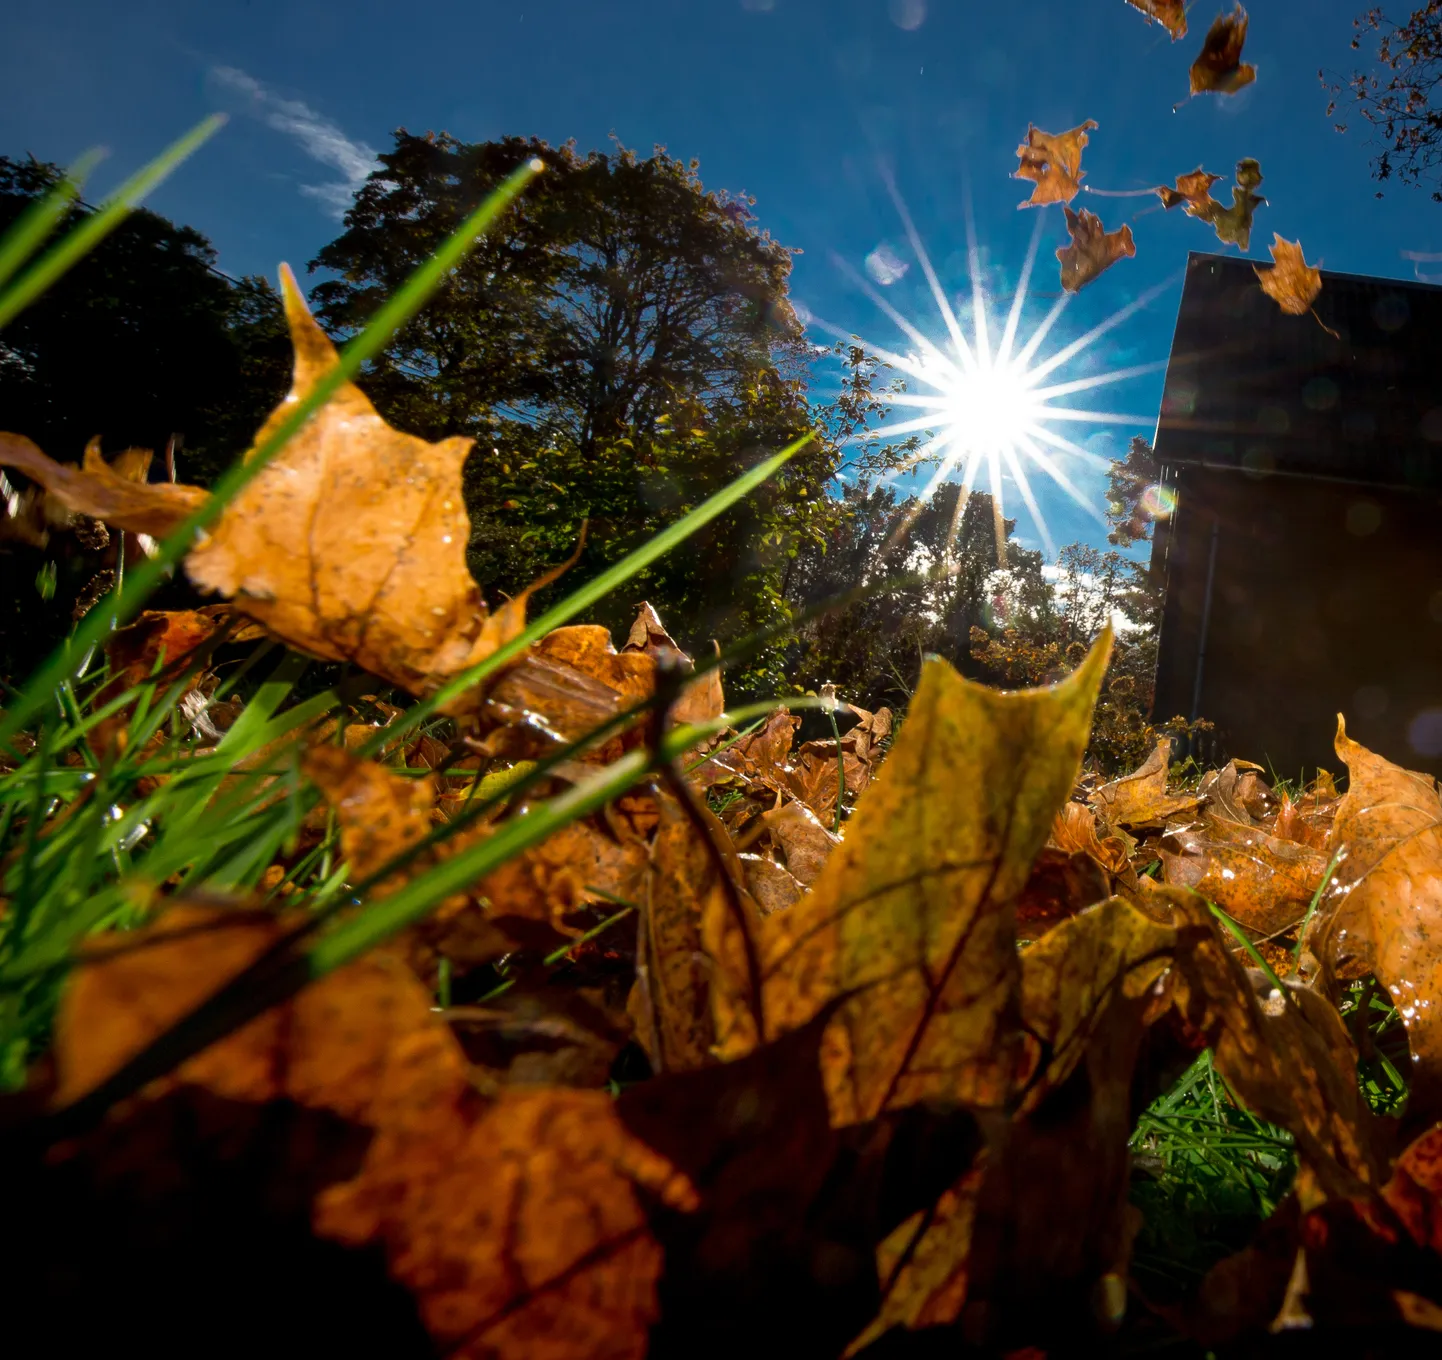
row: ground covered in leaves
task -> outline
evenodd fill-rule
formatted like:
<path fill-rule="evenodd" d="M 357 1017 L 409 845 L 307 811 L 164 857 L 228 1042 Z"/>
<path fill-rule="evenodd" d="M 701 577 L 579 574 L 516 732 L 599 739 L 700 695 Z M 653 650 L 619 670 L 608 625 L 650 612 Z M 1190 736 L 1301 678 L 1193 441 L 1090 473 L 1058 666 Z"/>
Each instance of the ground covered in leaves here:
<path fill-rule="evenodd" d="M 525 598 L 490 613 L 463 569 L 458 448 L 398 435 L 348 386 L 225 511 L 188 560 L 191 578 L 230 601 L 192 614 L 149 613 L 114 637 L 85 747 L 97 763 L 131 761 L 152 814 L 120 860 L 126 928 L 85 932 L 58 1000 L 51 1033 L 3 1109 L 7 1325 L 66 1355 L 141 1343 L 151 1352 L 583 1357 L 1144 1351 L 1266 1353 L 1278 1347 L 1425 1345 L 1442 1326 L 1442 1038 L 1433 1006 L 1442 1000 L 1442 802 L 1436 785 L 1337 734 L 1348 786 L 1274 787 L 1243 761 L 1186 781 L 1172 777 L 1166 739 L 1138 771 L 1107 783 L 1085 772 L 1084 755 L 1112 641 L 1104 633 L 1072 675 L 1042 690 L 992 691 L 931 660 L 903 717 L 820 696 L 832 734 L 805 741 L 786 706 L 732 725 L 715 663 L 693 667 L 646 605 L 622 645 L 586 623 L 554 628 L 476 686 L 454 683 L 522 634 Z M 438 726 L 406 732 L 406 706 L 354 693 L 271 738 L 264 696 L 222 698 L 211 657 L 248 630 L 362 669 L 445 713 Z M 155 836 L 242 791 L 270 812 L 317 797 L 235 890 L 189 881 Z M 132 534 L 164 534 L 205 492 L 126 480 L 94 453 L 75 470 L 6 435 L 3 450 L 64 506 Z M 68 800 L 32 798 L 7 826 L 6 948 L 34 915 L 48 851 L 86 811 L 85 780 Z M 287 281 L 301 394 L 336 361 Z M 255 744 L 196 798 L 165 795 L 248 726 Z M 174 681 L 170 727 L 142 726 L 138 692 Z M 18 737 L 4 775 L 12 783 L 39 757 Z"/>

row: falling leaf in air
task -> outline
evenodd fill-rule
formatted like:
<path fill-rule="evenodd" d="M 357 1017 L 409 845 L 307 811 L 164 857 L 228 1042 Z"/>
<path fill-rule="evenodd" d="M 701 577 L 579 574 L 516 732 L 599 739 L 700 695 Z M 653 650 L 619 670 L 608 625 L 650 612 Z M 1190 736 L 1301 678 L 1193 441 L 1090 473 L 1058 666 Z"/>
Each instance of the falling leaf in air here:
<path fill-rule="evenodd" d="M 1269 248 L 1275 263 L 1271 269 L 1254 266 L 1263 291 L 1277 302 L 1282 311 L 1292 315 L 1303 315 L 1308 312 L 1322 288 L 1320 269 L 1306 264 L 1300 242 L 1287 242 L 1279 233 L 1274 233 L 1274 244 Z"/>
<path fill-rule="evenodd" d="M 1276 302 L 1283 312 L 1292 315 L 1316 314 L 1313 305 L 1322 288 L 1320 268 L 1306 265 L 1300 242 L 1288 242 L 1278 233 L 1274 233 L 1274 244 L 1269 248 L 1275 263 L 1269 270 L 1253 265 L 1263 291 Z M 1336 338 L 1340 338 L 1337 331 L 1323 323 L 1317 318 L 1323 329 Z"/>
<path fill-rule="evenodd" d="M 1127 0 L 1128 4 L 1140 11 L 1149 19 L 1165 27 L 1174 42 L 1187 34 L 1187 23 L 1185 11 L 1185 0 Z"/>
<path fill-rule="evenodd" d="M 1410 1111 L 1437 1113 L 1442 1104 L 1442 801 L 1435 778 L 1403 769 L 1348 738 L 1340 715 L 1335 747 L 1349 770 L 1349 787 L 1334 820 L 1332 844 L 1341 857 L 1308 936 L 1314 953 L 1333 973 L 1373 972 L 1389 991 L 1405 1027 L 1412 1056 Z"/>
<path fill-rule="evenodd" d="M 1187 794 L 1168 795 L 1166 787 L 1171 747 L 1170 737 L 1159 737 L 1150 757 L 1138 770 L 1100 787 L 1092 795 L 1092 801 L 1101 817 L 1114 826 L 1132 828 L 1163 826 L 1169 818 L 1194 812 L 1200 804 L 1200 796 Z"/>
<path fill-rule="evenodd" d="M 1210 221 L 1212 214 L 1223 206 L 1210 196 L 1210 188 L 1222 178 L 1199 167 L 1194 171 L 1178 176 L 1175 181 L 1175 188 L 1163 185 L 1156 188 L 1165 208 L 1169 210 L 1179 205 L 1183 206 L 1188 215 Z"/>
<path fill-rule="evenodd" d="M 1206 93 L 1231 94 L 1252 83 L 1256 77 L 1256 67 L 1240 61 L 1249 21 L 1243 6 L 1237 3 L 1231 15 L 1219 15 L 1213 22 L 1204 40 L 1203 48 L 1190 67 L 1190 95 Z"/>
<path fill-rule="evenodd" d="M 1176 187 L 1158 186 L 1156 191 L 1167 209 L 1182 205 L 1186 214 L 1212 225 L 1220 241 L 1226 244 L 1236 244 L 1243 250 L 1248 249 L 1254 209 L 1267 200 L 1253 191 L 1262 181 L 1260 165 L 1255 159 L 1247 158 L 1238 162 L 1235 175 L 1236 182 L 1232 190 L 1233 203 L 1229 208 L 1211 195 L 1210 188 L 1222 178 L 1200 169 L 1177 177 Z"/>
<path fill-rule="evenodd" d="M 1057 248 L 1056 255 L 1061 264 L 1061 287 L 1068 292 L 1075 293 L 1121 258 L 1135 256 L 1135 248 L 1130 226 L 1124 223 L 1118 230 L 1108 233 L 1096 215 L 1084 209 L 1077 213 L 1067 206 L 1064 211 L 1071 242 L 1068 246 Z"/>
<path fill-rule="evenodd" d="M 1062 134 L 1049 134 L 1030 124 L 1026 140 L 1016 150 L 1021 162 L 1012 177 L 1033 181 L 1035 186 L 1030 197 L 1020 207 L 1044 205 L 1057 202 L 1068 203 L 1078 193 L 1084 173 L 1080 168 L 1082 149 L 1089 143 L 1088 132 L 1099 125 L 1089 118 L 1082 124 Z"/>
<path fill-rule="evenodd" d="M 1007 693 L 969 682 L 942 661 L 928 661 L 882 779 L 861 798 L 847 831 L 805 898 L 763 919 L 749 940 L 738 939 L 740 922 L 710 917 L 703 935 L 717 971 L 713 992 L 720 1052 L 727 1059 L 803 1025 L 837 997 L 861 993 L 843 1005 L 823 1045 L 823 1070 L 834 1122 L 848 1125 L 934 1097 L 1001 1106 L 1027 1060 L 1014 1024 L 1018 981 L 1013 906 L 1078 770 L 1111 640 L 1107 632 L 1074 674 L 1048 688 Z"/>

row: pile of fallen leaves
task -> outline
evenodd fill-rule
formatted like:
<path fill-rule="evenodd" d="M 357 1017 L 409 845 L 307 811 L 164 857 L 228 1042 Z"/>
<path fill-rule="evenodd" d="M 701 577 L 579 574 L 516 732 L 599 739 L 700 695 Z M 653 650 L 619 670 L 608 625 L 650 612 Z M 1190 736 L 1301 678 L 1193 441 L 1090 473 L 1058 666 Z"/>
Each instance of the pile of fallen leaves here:
<path fill-rule="evenodd" d="M 65 1355 L 132 1340 L 153 1354 L 335 1353 L 529 1357 L 890 1354 L 906 1344 L 1075 1352 L 1127 1327 L 1215 1347 L 1309 1327 L 1318 1338 L 1442 1329 L 1442 1051 L 1432 1005 L 1442 1003 L 1442 800 L 1435 785 L 1337 735 L 1350 783 L 1343 798 L 1326 778 L 1294 797 L 1238 761 L 1184 790 L 1170 784 L 1165 741 L 1136 773 L 1109 783 L 1078 776 L 1111 643 L 1106 636 L 1069 676 L 1044 689 L 995 692 L 928 661 L 903 723 L 835 701 L 836 736 L 798 743 L 798 719 L 781 707 L 756 727 L 713 736 L 453 895 L 383 947 L 290 993 L 136 1092 L 95 1109 L 93 1095 L 136 1054 L 284 946 L 306 902 L 216 901 L 168 882 L 144 885 L 150 925 L 91 937 L 64 990 L 51 1053 L 4 1117 L 7 1321 Z M 117 685 L 184 665 L 241 616 L 319 657 L 349 659 L 419 696 L 431 693 L 522 630 L 524 598 L 489 612 L 462 566 L 461 440 L 432 445 L 391 432 L 350 386 L 225 511 L 188 559 L 191 578 L 231 599 L 203 614 L 147 616 L 111 644 Z M 645 606 L 622 647 L 596 626 L 560 627 L 449 703 L 456 739 L 415 738 L 383 764 L 357 752 L 400 713 L 375 700 L 363 722 L 314 729 L 300 765 L 336 823 L 359 914 L 382 906 L 413 879 L 683 724 L 723 723 L 719 671 L 692 667 Z M 1130 1138 L 1140 1112 L 1204 1049 L 1236 1099 L 1295 1139 L 1295 1186 L 1252 1243 L 1183 1296 L 1153 1297 L 1131 1278 Z M 205 492 L 116 478 L 96 453 L 77 471 L 6 435 L 3 452 L 70 508 L 131 532 L 162 533 Z M 1357 1085 L 1358 1049 L 1339 1012 L 1344 985 L 1365 974 L 1385 985 L 1407 1030 L 1413 1084 L 1403 1121 L 1374 1117 Z M 336 361 L 286 277 L 300 393 Z M 220 726 L 203 676 L 188 691 L 190 720 Z"/>

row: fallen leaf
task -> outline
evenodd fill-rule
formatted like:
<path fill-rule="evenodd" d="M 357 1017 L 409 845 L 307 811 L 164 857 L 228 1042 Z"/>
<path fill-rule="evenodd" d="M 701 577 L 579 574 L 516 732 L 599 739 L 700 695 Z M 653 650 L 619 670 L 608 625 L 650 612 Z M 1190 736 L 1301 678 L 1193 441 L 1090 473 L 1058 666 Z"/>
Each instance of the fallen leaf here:
<path fill-rule="evenodd" d="M 566 918 L 609 895 L 633 902 L 648 853 L 639 841 L 620 842 L 586 819 L 568 825 L 442 903 L 406 935 L 405 950 L 419 976 L 431 977 L 441 956 L 461 971 L 482 965 L 520 946 L 550 945 L 579 932 Z M 416 779 L 360 758 L 341 747 L 314 747 L 305 757 L 305 770 L 336 812 L 344 851 L 356 879 L 367 877 L 416 844 L 432 830 L 433 788 L 426 778 Z M 374 901 L 429 866 L 494 833 L 494 825 L 478 822 L 430 845 L 394 876 L 376 886 Z"/>
<path fill-rule="evenodd" d="M 1074 783 L 1111 640 L 1108 632 L 1074 674 L 1046 689 L 1003 693 L 966 680 L 941 661 L 928 662 L 883 777 L 859 802 L 845 836 L 806 895 L 790 909 L 763 918 L 749 941 L 737 941 L 735 921 L 711 918 L 703 936 L 717 969 L 713 993 L 720 1051 L 728 1059 L 806 1023 L 834 999 L 856 993 L 827 1030 L 822 1067 L 834 1123 L 851 1125 L 932 1097 L 998 1107 L 1005 1103 L 1027 1060 L 1015 1032 L 1018 978 L 1012 909 L 1060 806 Z"/>
<path fill-rule="evenodd" d="M 1240 60 L 1249 22 L 1244 8 L 1238 2 L 1230 16 L 1220 15 L 1214 20 L 1207 34 L 1201 51 L 1190 67 L 1190 93 L 1194 95 L 1204 93 L 1231 94 L 1252 83 L 1256 77 L 1256 67 Z"/>
<path fill-rule="evenodd" d="M 236 606 L 292 646 L 332 661 L 349 661 L 416 694 L 427 694 L 522 632 L 527 597 L 540 581 L 491 612 L 465 565 L 469 529 L 460 476 L 472 440 L 458 436 L 433 444 L 387 426 L 358 387 L 347 382 L 229 504 L 187 558 L 187 571 L 198 587 L 233 597 Z M 92 444 L 81 472 L 48 460 L 28 439 L 0 437 L 0 462 L 25 470 L 73 509 L 130 531 L 161 537 L 207 501 L 208 493 L 192 486 L 129 482 L 107 467 Z M 292 274 L 281 266 L 282 293 L 295 352 L 293 389 L 256 436 L 258 446 L 339 361 L 335 348 L 309 314 Z M 472 694 L 456 701 L 456 712 L 476 703 Z"/>
<path fill-rule="evenodd" d="M 648 603 L 643 603 L 623 649 L 624 654 L 644 654 L 659 664 L 678 664 L 687 669 L 693 669 L 692 658 L 681 650 L 665 629 L 655 609 Z M 725 709 L 720 667 L 713 667 L 696 680 L 684 686 L 671 710 L 672 720 L 679 723 L 702 724 L 720 718 Z"/>
<path fill-rule="evenodd" d="M 1435 778 L 1401 768 L 1350 739 L 1340 714 L 1335 749 L 1348 766 L 1349 784 L 1334 821 L 1332 843 L 1340 858 L 1308 935 L 1312 952 L 1336 975 L 1351 961 L 1352 971 L 1371 972 L 1387 987 L 1406 1028 L 1412 1059 L 1409 1113 L 1414 1119 L 1435 1112 L 1442 1100 L 1442 935 L 1442 803 Z"/>
<path fill-rule="evenodd" d="M 206 502 L 210 494 L 201 488 L 169 483 L 153 484 L 135 479 L 133 466 L 118 458 L 116 465 L 107 464 L 101 454 L 98 439 L 92 439 L 85 449 L 82 468 L 52 462 L 31 440 L 15 434 L 0 434 L 0 465 L 16 468 L 34 479 L 72 511 L 135 532 L 162 539 Z"/>
<path fill-rule="evenodd" d="M 1049 1322 L 1075 1340 L 1077 1325 L 1091 1320 L 1091 1293 L 1103 1275 L 1124 1275 L 1132 1231 L 1126 1201 L 1133 1068 L 1159 981 L 1195 932 L 1153 922 L 1119 899 L 1084 911 L 1021 952 L 1020 1024 L 1045 1055 L 1010 1124 L 988 1123 L 988 1151 L 934 1206 L 897 1229 L 877 1252 L 885 1293 L 877 1318 L 847 1352 L 852 1355 L 894 1325 L 914 1329 L 952 1324 L 970 1304 L 978 1326 L 1004 1331 L 1025 1317 L 1034 1333 Z"/>
<path fill-rule="evenodd" d="M 664 1254 L 648 1228 L 643 1192 L 681 1212 L 696 1206 L 695 1190 L 675 1167 L 625 1130 L 610 1094 L 577 1090 L 509 1088 L 490 1106 L 443 1076 L 425 1088 L 434 1052 L 418 1043 L 406 1053 L 414 1071 L 377 1095 L 397 1116 L 379 1129 L 358 1176 L 321 1194 L 313 1218 L 319 1235 L 355 1248 L 382 1244 L 392 1276 L 409 1289 L 437 1349 L 456 1358 L 524 1354 L 542 1360 L 645 1356 L 649 1329 L 659 1318 L 657 1290 Z"/>
<path fill-rule="evenodd" d="M 637 1036 L 657 1073 L 689 1070 L 714 1061 L 715 1029 L 710 1007 L 709 964 L 702 947 L 701 923 L 711 897 L 727 893 L 711 850 L 691 818 L 672 795 L 659 797 L 660 820 L 646 872 L 634 987 L 627 1007 L 636 1023 Z M 726 835 L 712 816 L 712 834 Z M 726 910 L 724 902 L 708 909 Z"/>
<path fill-rule="evenodd" d="M 835 1356 L 875 1310 L 880 1295 L 875 1266 L 877 1246 L 896 1225 L 936 1199 L 972 1162 L 981 1144 L 975 1120 L 966 1111 L 948 1106 L 918 1107 L 839 1131 L 832 1127 L 817 1054 L 834 1006 L 823 1010 L 807 1025 L 737 1061 L 630 1086 L 616 1101 L 625 1127 L 682 1170 L 699 1195 L 694 1213 L 653 1213 L 651 1227 L 666 1248 L 666 1267 L 661 1283 L 662 1320 L 652 1333 L 653 1354 L 726 1358 L 764 1335 L 764 1348 L 789 1355 Z"/>
<path fill-rule="evenodd" d="M 1105 837 L 1100 833 L 1095 812 L 1084 804 L 1069 799 L 1058 812 L 1051 831 L 1051 841 L 1059 848 L 1069 853 L 1083 853 L 1089 855 L 1113 877 L 1124 877 L 1131 873 L 1131 855 L 1135 845 L 1131 838 L 1109 829 Z"/>
<path fill-rule="evenodd" d="M 1228 838 L 1221 823 L 1210 819 L 1203 828 L 1191 827 L 1166 835 L 1159 850 L 1166 884 L 1191 889 L 1216 904 L 1240 924 L 1259 936 L 1269 936 L 1300 924 L 1325 872 L 1327 857 L 1316 849 L 1266 834 L 1262 829 L 1232 823 L 1235 829 Z"/>
<path fill-rule="evenodd" d="M 618 1054 L 631 1037 L 630 1025 L 608 1005 L 601 989 L 531 983 L 522 977 L 514 988 L 479 1005 L 452 1007 L 442 1012 L 467 1057 L 497 1091 L 501 1086 L 529 1085 L 562 1086 L 598 1089 L 606 1085 Z"/>
<path fill-rule="evenodd" d="M 1121 258 L 1135 256 L 1135 248 L 1130 226 L 1124 223 L 1117 231 L 1107 233 L 1098 216 L 1085 209 L 1076 214 L 1068 205 L 1064 210 L 1071 243 L 1056 250 L 1056 255 L 1061 264 L 1061 287 L 1068 292 L 1075 293 Z"/>
<path fill-rule="evenodd" d="M 1232 759 L 1223 769 L 1209 771 L 1204 775 L 1197 792 L 1205 802 L 1207 817 L 1218 816 L 1234 824 L 1247 825 L 1261 823 L 1276 807 L 1276 800 L 1270 788 L 1260 776 L 1260 767 L 1248 762 Z"/>
<path fill-rule="evenodd" d="M 1033 181 L 1035 185 L 1030 198 L 1019 207 L 1043 205 L 1056 202 L 1068 203 L 1078 193 L 1084 173 L 1080 168 L 1082 149 L 1089 143 L 1088 132 L 1099 125 L 1089 118 L 1082 124 L 1062 134 L 1049 134 L 1030 124 L 1026 139 L 1016 150 L 1021 163 L 1012 177 Z"/>
<path fill-rule="evenodd" d="M 1047 844 L 1040 852 L 1015 906 L 1016 928 L 1019 941 L 1035 941 L 1062 922 L 1075 916 L 1083 910 L 1111 896 L 1110 878 L 1099 862 L 1086 852 L 1066 852 Z"/>
<path fill-rule="evenodd" d="M 1170 904 L 1175 922 L 1192 926 L 1201 941 L 1178 955 L 1176 972 L 1177 1008 L 1214 1050 L 1216 1065 L 1239 1098 L 1256 1114 L 1292 1132 L 1304 1165 L 1327 1196 L 1367 1199 L 1382 1184 L 1372 1118 L 1356 1078 L 1356 1051 L 1336 1010 L 1320 994 L 1292 985 L 1279 995 L 1260 970 L 1246 971 L 1222 938 L 1202 898 L 1185 890 L 1160 889 Z"/>
<path fill-rule="evenodd" d="M 1185 12 L 1185 0 L 1127 0 L 1128 4 L 1140 11 L 1149 19 L 1165 27 L 1174 42 L 1187 34 L 1187 24 Z"/>
<path fill-rule="evenodd" d="M 1145 763 L 1133 773 L 1101 786 L 1092 793 L 1092 800 L 1099 814 L 1114 826 L 1133 828 L 1162 826 L 1169 818 L 1194 812 L 1200 804 L 1200 796 L 1187 794 L 1169 795 L 1166 790 L 1171 745 L 1169 737 L 1161 737 Z"/>
<path fill-rule="evenodd" d="M 785 867 L 764 856 L 753 854 L 741 854 L 739 858 L 742 864 L 746 888 L 756 902 L 760 912 L 764 915 L 790 907 L 804 894 L 805 888 Z"/>
<path fill-rule="evenodd" d="M 763 814 L 762 820 L 783 854 L 787 870 L 805 888 L 813 883 L 842 839 L 823 824 L 807 802 L 793 800 Z"/>

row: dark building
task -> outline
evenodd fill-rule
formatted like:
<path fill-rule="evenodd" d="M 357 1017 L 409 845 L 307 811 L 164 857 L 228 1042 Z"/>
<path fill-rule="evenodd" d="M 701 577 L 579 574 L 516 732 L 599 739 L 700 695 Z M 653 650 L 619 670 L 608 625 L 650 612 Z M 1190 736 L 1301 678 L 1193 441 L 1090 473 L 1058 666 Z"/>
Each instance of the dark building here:
<path fill-rule="evenodd" d="M 1152 565 L 1166 583 L 1154 717 L 1200 716 L 1216 723 L 1220 749 L 1295 777 L 1320 765 L 1337 770 L 1332 744 L 1337 712 L 1346 714 L 1349 734 L 1399 764 L 1442 774 L 1442 287 L 1324 272 L 1314 315 L 1289 316 L 1261 291 L 1250 260 L 1194 253 L 1189 258 L 1156 439 L 1163 485 L 1176 496 L 1174 515 L 1158 525 Z"/>

